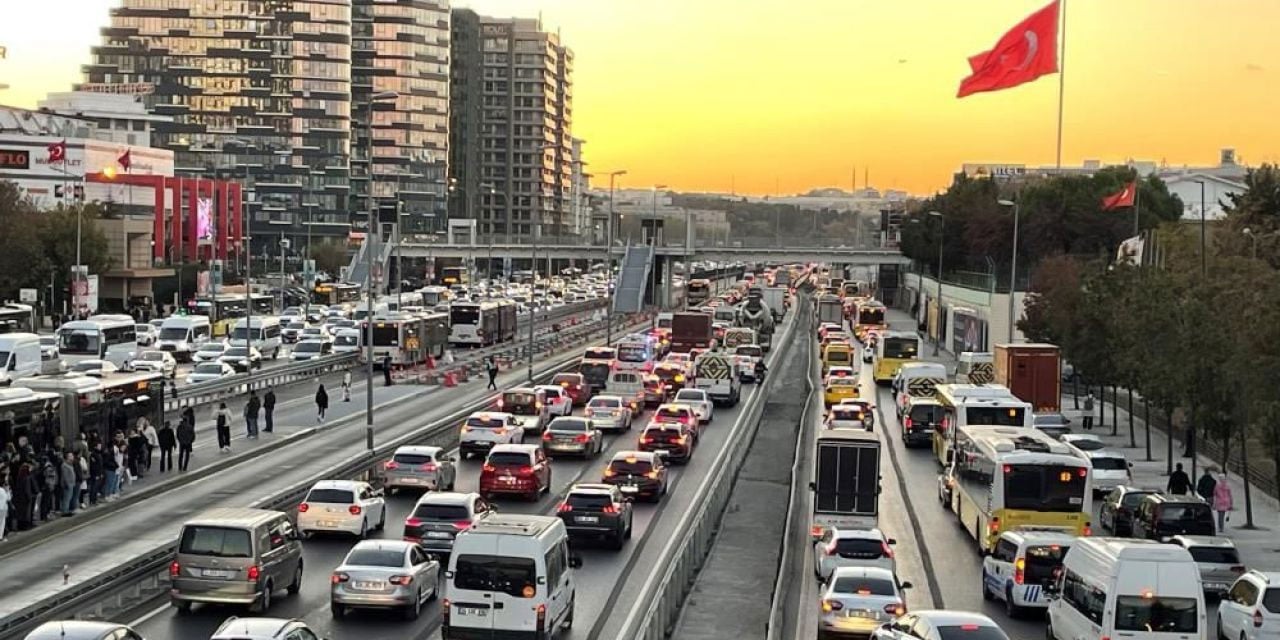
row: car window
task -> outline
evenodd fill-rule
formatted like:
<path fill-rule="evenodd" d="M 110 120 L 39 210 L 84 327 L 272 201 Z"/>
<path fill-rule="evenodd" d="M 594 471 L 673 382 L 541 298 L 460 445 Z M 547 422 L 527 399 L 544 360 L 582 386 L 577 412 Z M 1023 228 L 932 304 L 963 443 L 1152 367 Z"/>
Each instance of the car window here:
<path fill-rule="evenodd" d="M 1280 613 L 1280 587 L 1271 587 L 1266 590 L 1262 600 L 1262 606 L 1268 611 L 1272 613 Z"/>
<path fill-rule="evenodd" d="M 531 456 L 525 452 L 494 452 L 489 454 L 487 463 L 496 466 L 527 466 L 532 464 Z"/>
<path fill-rule="evenodd" d="M 297 628 L 289 633 L 284 640 L 318 640 L 318 637 L 313 632 L 306 628 Z"/>
<path fill-rule="evenodd" d="M 995 559 L 1004 562 L 1012 562 L 1016 559 L 1017 551 L 1017 544 L 1006 538 L 999 538 L 993 555 Z"/>
<path fill-rule="evenodd" d="M 613 398 L 598 398 L 592 400 L 588 405 L 588 407 L 595 408 L 617 408 L 621 406 L 621 401 Z"/>
<path fill-rule="evenodd" d="M 183 530 L 178 552 L 185 554 L 235 558 L 247 558 L 252 556 L 252 546 L 249 532 L 245 529 L 213 526 L 189 526 Z"/>
<path fill-rule="evenodd" d="M 469 520 L 471 516 L 466 506 L 462 505 L 448 504 L 438 504 L 427 503 L 417 505 L 412 517 L 423 519 L 437 521 L 464 521 Z"/>
<path fill-rule="evenodd" d="M 400 567 L 404 565 L 404 550 L 397 549 L 357 548 L 351 551 L 345 560 L 343 564 L 362 566 L 385 567 Z"/>
<path fill-rule="evenodd" d="M 561 431 L 587 431 L 589 426 L 589 421 L 581 419 L 569 418 L 556 418 L 550 425 L 550 430 Z"/>
<path fill-rule="evenodd" d="M 1008 640 L 1008 636 L 998 627 L 985 625 L 965 624 L 966 625 L 938 626 L 938 634 L 941 640 Z"/>
<path fill-rule="evenodd" d="M 651 470 L 652 466 L 648 460 L 636 458 L 632 460 L 625 459 L 615 460 L 611 462 L 610 467 L 615 473 L 626 474 L 644 474 Z"/>
<path fill-rule="evenodd" d="M 471 428 L 485 428 L 492 429 L 503 428 L 506 424 L 505 419 L 500 417 L 472 417 L 467 420 L 466 425 Z"/>
<path fill-rule="evenodd" d="M 1115 629 L 1119 631 L 1135 631 L 1177 633 L 1191 633 L 1196 631 L 1199 617 L 1197 600 L 1193 598 L 1182 598 L 1157 595 L 1148 597 L 1144 595 L 1118 595 L 1116 599 L 1115 620 Z"/>
<path fill-rule="evenodd" d="M 1124 458 L 1112 457 L 1092 457 L 1091 464 L 1095 470 L 1116 471 L 1124 471 L 1128 469 L 1128 463 Z"/>
<path fill-rule="evenodd" d="M 911 408 L 910 415 L 911 419 L 917 422 L 940 423 L 943 415 L 943 408 L 938 405 L 918 405 Z"/>
<path fill-rule="evenodd" d="M 594 493 L 570 493 L 567 499 L 567 504 L 576 509 L 593 510 L 597 511 L 613 504 L 613 500 L 609 495 Z"/>
<path fill-rule="evenodd" d="M 1047 584 L 1052 582 L 1056 579 L 1055 575 L 1061 564 L 1070 546 L 1054 545 L 1038 545 L 1028 547 L 1025 554 L 1025 582 L 1033 584 Z"/>
<path fill-rule="evenodd" d="M 838 538 L 835 542 L 835 552 L 844 558 L 877 559 L 882 558 L 884 550 L 882 542 L 878 540 L 861 538 Z"/>
<path fill-rule="evenodd" d="M 393 461 L 400 464 L 415 466 L 425 464 L 433 461 L 432 455 L 420 453 L 395 453 L 392 458 Z"/>
<path fill-rule="evenodd" d="M 676 394 L 675 400 L 680 401 L 703 401 L 704 397 L 702 393 L 694 390 L 682 390 Z"/>
<path fill-rule="evenodd" d="M 268 532 L 268 537 L 269 543 L 272 549 L 277 549 L 285 546 L 292 536 L 292 527 L 287 520 L 281 519 L 271 523 Z"/>
<path fill-rule="evenodd" d="M 305 501 L 308 502 L 338 504 L 351 504 L 354 500 L 354 496 L 352 491 L 348 489 L 314 488 L 309 493 Z"/>
<path fill-rule="evenodd" d="M 532 558 L 471 554 L 460 554 L 457 559 L 453 585 L 458 589 L 501 592 L 516 597 L 523 597 L 525 588 L 534 589 L 537 581 L 536 563 Z"/>
<path fill-rule="evenodd" d="M 1188 550 L 1196 562 L 1203 563 L 1239 565 L 1240 561 L 1239 554 L 1235 548 L 1226 547 L 1193 546 L 1188 548 Z"/>
<path fill-rule="evenodd" d="M 838 593 L 865 595 L 890 596 L 896 595 L 896 590 L 892 580 L 875 577 L 853 576 L 837 577 L 831 589 Z"/>

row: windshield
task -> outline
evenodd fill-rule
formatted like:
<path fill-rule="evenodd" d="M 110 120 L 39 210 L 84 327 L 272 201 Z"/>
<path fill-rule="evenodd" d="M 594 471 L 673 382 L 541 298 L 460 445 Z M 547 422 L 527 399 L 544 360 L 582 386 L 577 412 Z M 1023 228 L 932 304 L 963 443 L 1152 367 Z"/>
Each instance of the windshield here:
<path fill-rule="evenodd" d="M 892 581 L 887 579 L 871 577 L 838 577 L 831 588 L 835 593 L 883 596 L 896 596 L 896 590 Z"/>
<path fill-rule="evenodd" d="M 1187 548 L 1195 561 L 1199 563 L 1239 565 L 1240 561 L 1239 554 L 1235 548 L 1227 547 L 1194 546 Z"/>
<path fill-rule="evenodd" d="M 188 526 L 183 530 L 180 542 L 179 552 L 183 554 L 221 557 L 244 558 L 252 557 L 252 548 L 249 531 L 244 529 L 209 526 Z"/>
<path fill-rule="evenodd" d="M 500 452 L 491 452 L 487 460 L 487 464 L 495 466 L 531 466 L 531 459 L 530 455 L 522 452 Z"/>
<path fill-rule="evenodd" d="M 869 325 L 879 325 L 884 323 L 885 310 L 882 308 L 865 308 L 859 310 L 858 324 Z"/>
<path fill-rule="evenodd" d="M 164 360 L 164 352 L 149 351 L 142 353 L 142 360 L 149 361 L 160 361 Z"/>
<path fill-rule="evenodd" d="M 1095 451 L 1105 448 L 1105 444 L 1099 441 L 1090 439 L 1072 439 L 1070 444 L 1083 451 Z M 1037 424 L 1041 422 L 1038 418 L 1037 420 Z"/>
<path fill-rule="evenodd" d="M 434 504 L 429 503 L 418 505 L 413 514 L 413 517 L 430 520 L 441 521 L 464 521 L 469 520 L 471 516 L 467 507 L 463 505 L 441 504 Z"/>
<path fill-rule="evenodd" d="M 943 408 L 939 405 L 919 405 L 912 407 L 909 414 L 912 421 L 933 424 L 940 424 L 942 420 L 944 412 Z"/>
<path fill-rule="evenodd" d="M 59 332 L 60 343 L 58 349 L 64 354 L 97 354 L 99 350 L 100 338 L 99 333 L 80 330 Z"/>
<path fill-rule="evenodd" d="M 1020 426 L 1024 426 L 1025 410 L 1020 407 L 967 407 L 965 411 L 967 425 Z"/>
<path fill-rule="evenodd" d="M 305 500 L 307 502 L 337 504 L 351 504 L 354 500 L 354 495 L 352 491 L 347 489 L 331 489 L 317 488 L 311 490 Z"/>
<path fill-rule="evenodd" d="M 76 364 L 72 368 L 73 371 L 86 372 L 96 371 L 102 369 L 104 365 L 103 361 L 92 360 L 87 361 L 82 361 Z"/>
<path fill-rule="evenodd" d="M 1141 501 L 1147 496 L 1152 494 L 1153 492 L 1132 491 L 1125 493 L 1121 501 L 1121 505 L 1130 508 L 1136 508 Z"/>
<path fill-rule="evenodd" d="M 236 347 L 234 348 L 228 348 L 224 353 L 225 356 L 232 357 L 246 357 L 249 355 L 249 351 L 242 347 Z"/>
<path fill-rule="evenodd" d="M 458 306 L 456 305 L 451 307 L 450 314 L 450 319 L 451 325 L 473 325 L 479 323 L 480 313 L 478 306 Z"/>
<path fill-rule="evenodd" d="M 194 368 L 194 373 L 209 374 L 220 374 L 222 371 L 222 365 L 218 363 L 201 363 Z"/>
<path fill-rule="evenodd" d="M 526 589 L 536 589 L 537 574 L 534 560 L 520 557 L 464 554 L 458 556 L 455 570 L 454 585 L 457 589 L 500 592 L 515 597 L 522 597 Z"/>
<path fill-rule="evenodd" d="M 581 378 L 576 374 L 558 374 L 553 378 L 552 383 L 558 385 L 567 384 L 571 386 L 581 384 Z"/>
<path fill-rule="evenodd" d="M 651 463 L 647 460 L 637 458 L 633 459 L 624 459 L 615 459 L 610 464 L 610 468 L 616 473 L 622 474 L 637 475 L 649 472 L 652 468 Z"/>
<path fill-rule="evenodd" d="M 172 340 L 170 341 L 182 340 L 186 338 L 188 334 L 188 329 L 184 327 L 163 327 L 159 333 L 159 339 L 164 340 Z"/>
<path fill-rule="evenodd" d="M 359 340 L 358 334 L 339 334 L 335 339 L 335 344 L 339 346 L 358 346 Z"/>
<path fill-rule="evenodd" d="M 605 363 L 584 363 L 579 368 L 585 379 L 602 384 L 606 382 L 611 369 L 609 364 Z"/>
<path fill-rule="evenodd" d="M 505 422 L 502 418 L 496 417 L 469 417 L 465 425 L 471 428 L 488 428 L 493 429 L 502 428 L 506 426 Z"/>
<path fill-rule="evenodd" d="M 1080 512 L 1083 506 L 1087 472 L 1083 467 L 1071 467 L 1060 465 L 1016 465 L 1005 465 L 1004 479 L 1005 485 L 1005 508 L 1046 512 Z"/>
<path fill-rule="evenodd" d="M 345 559 L 344 564 L 348 565 L 372 567 L 402 567 L 404 563 L 404 552 L 400 550 L 366 548 L 368 549 L 355 549 Z"/>
<path fill-rule="evenodd" d="M 761 358 L 763 355 L 762 349 L 757 346 L 738 346 L 734 354 L 737 355 L 748 356 L 754 358 Z"/>
<path fill-rule="evenodd" d="M 859 408 L 850 406 L 848 407 L 832 408 L 832 418 L 835 420 L 863 420 L 863 411 Z"/>
<path fill-rule="evenodd" d="M 1179 598 L 1163 596 L 1119 595 L 1116 600 L 1115 619 L 1115 630 L 1120 631 L 1134 631 L 1156 633 L 1192 633 L 1197 631 L 1198 610 L 1197 601 L 1192 598 Z"/>
<path fill-rule="evenodd" d="M 303 342 L 296 344 L 293 350 L 296 353 L 303 353 L 320 352 L 322 348 L 322 343 L 318 342 Z"/>
<path fill-rule="evenodd" d="M 288 324 L 285 329 L 289 330 L 300 331 L 306 328 L 306 324 L 299 322 L 294 322 Z"/>
<path fill-rule="evenodd" d="M 210 343 L 200 347 L 198 351 L 206 353 L 221 353 L 226 349 L 226 345 L 222 343 Z"/>
<path fill-rule="evenodd" d="M 614 398 L 595 398 L 588 405 L 589 410 L 597 408 L 602 409 L 615 409 L 622 406 L 621 400 Z"/>
<path fill-rule="evenodd" d="M 917 357 L 918 347 L 918 340 L 914 338 L 891 337 L 884 340 L 883 353 L 885 358 L 892 358 L 913 359 Z"/>
<path fill-rule="evenodd" d="M 675 401 L 700 402 L 705 400 L 704 394 L 694 390 L 681 390 L 675 397 Z"/>
<path fill-rule="evenodd" d="M 647 361 L 649 358 L 648 348 L 643 345 L 620 345 L 617 351 L 617 356 L 619 361 L 638 363 Z"/>

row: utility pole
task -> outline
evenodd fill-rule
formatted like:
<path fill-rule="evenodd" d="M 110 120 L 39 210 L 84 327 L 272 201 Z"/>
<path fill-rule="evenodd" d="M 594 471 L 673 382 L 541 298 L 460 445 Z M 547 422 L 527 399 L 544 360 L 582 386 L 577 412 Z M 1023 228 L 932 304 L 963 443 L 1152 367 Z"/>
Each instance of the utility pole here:
<path fill-rule="evenodd" d="M 613 302 L 616 295 L 616 284 L 614 277 L 612 254 L 615 231 L 614 226 L 614 206 L 615 178 L 626 174 L 627 170 L 615 170 L 608 173 L 610 183 L 608 220 L 606 227 L 607 232 L 605 253 L 606 281 L 613 289 L 606 311 L 606 345 L 612 345 L 612 324 Z"/>
<path fill-rule="evenodd" d="M 374 191 L 373 125 L 375 105 L 380 102 L 394 102 L 400 95 L 394 91 L 383 91 L 370 96 L 366 117 L 367 183 L 366 199 L 368 215 L 368 226 L 365 239 L 367 291 L 366 310 L 366 426 L 366 447 L 370 454 L 374 453 L 373 396 L 374 376 L 373 329 L 374 303 L 374 261 L 375 241 L 380 235 L 380 226 L 374 208 Z"/>
<path fill-rule="evenodd" d="M 939 356 L 940 344 L 943 338 L 943 317 L 942 296 L 943 280 L 942 276 L 943 272 L 943 256 L 945 224 L 945 217 L 942 213 L 935 211 L 930 211 L 927 215 L 936 216 L 939 220 L 939 231 L 938 262 L 937 285 L 938 292 L 937 299 L 937 313 L 936 318 L 937 324 L 936 328 L 937 332 L 934 343 L 933 356 Z"/>

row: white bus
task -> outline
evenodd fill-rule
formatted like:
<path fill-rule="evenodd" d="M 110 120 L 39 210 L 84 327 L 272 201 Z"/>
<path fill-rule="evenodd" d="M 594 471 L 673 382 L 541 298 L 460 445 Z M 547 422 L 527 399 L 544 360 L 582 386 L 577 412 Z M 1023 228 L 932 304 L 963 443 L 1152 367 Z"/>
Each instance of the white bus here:
<path fill-rule="evenodd" d="M 481 346 L 494 344 L 511 340 L 516 334 L 516 305 L 505 300 L 501 301 L 467 302 L 455 302 L 450 305 L 450 333 L 449 342 L 457 345 Z"/>
<path fill-rule="evenodd" d="M 937 384 L 935 396 L 943 408 L 943 417 L 941 425 L 933 434 L 933 449 L 940 465 L 944 467 L 949 464 L 948 453 L 956 436 L 956 429 L 969 426 L 996 426 L 1031 427 L 1033 415 L 1032 406 L 1016 397 L 1006 386 L 992 384 L 976 385 L 970 384 Z"/>
<path fill-rule="evenodd" d="M 110 361 L 118 367 L 123 369 L 138 350 L 136 339 L 136 321 L 129 315 L 94 315 L 85 320 L 65 323 L 58 330 L 58 340 L 59 352 L 69 367 L 79 361 L 98 359 Z"/>
<path fill-rule="evenodd" d="M 37 333 L 36 320 L 34 308 L 30 305 L 13 303 L 0 304 L 0 334 L 7 333 Z"/>
<path fill-rule="evenodd" d="M 651 336 L 628 336 L 618 342 L 615 363 L 615 369 L 626 371 L 652 371 L 657 354 L 657 339 Z"/>
<path fill-rule="evenodd" d="M 230 333 L 228 343 L 232 346 L 243 347 L 246 340 L 246 332 L 252 346 L 260 352 L 264 358 L 270 356 L 273 360 L 277 359 L 282 346 L 282 328 L 278 317 L 270 316 L 263 317 L 255 316 L 236 320 Z"/>

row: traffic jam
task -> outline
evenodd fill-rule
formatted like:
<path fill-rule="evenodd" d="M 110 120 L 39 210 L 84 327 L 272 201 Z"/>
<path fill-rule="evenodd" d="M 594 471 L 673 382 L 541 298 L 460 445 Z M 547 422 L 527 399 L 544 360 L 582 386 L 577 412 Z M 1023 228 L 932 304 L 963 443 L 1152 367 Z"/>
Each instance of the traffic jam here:
<path fill-rule="evenodd" d="M 1209 502 L 1197 495 L 1167 494 L 1162 487 L 1139 487 L 1124 455 L 1088 432 L 1077 433 L 1061 402 L 1062 363 L 1056 346 L 1047 344 L 996 344 L 992 353 L 960 353 L 953 366 L 925 360 L 918 332 L 892 330 L 871 283 L 844 279 L 820 266 L 812 274 L 818 386 L 823 414 L 816 436 L 811 489 L 810 540 L 816 594 L 809 625 L 819 638 L 872 637 L 882 640 L 997 640 L 1009 637 L 1009 622 L 975 611 L 910 609 L 906 593 L 926 586 L 900 580 L 896 557 L 909 540 L 896 540 L 883 533 L 881 497 L 891 466 L 881 454 L 898 439 L 908 455 L 937 463 L 936 505 L 917 504 L 916 509 L 943 509 L 963 532 L 981 561 L 980 578 L 971 588 L 985 601 L 1002 606 L 1008 621 L 1042 620 L 1048 640 L 1107 640 L 1114 638 L 1255 640 L 1280 637 L 1280 575 L 1252 571 L 1243 564 L 1231 540 L 1215 528 Z"/>

